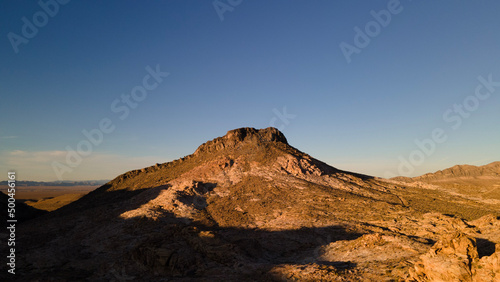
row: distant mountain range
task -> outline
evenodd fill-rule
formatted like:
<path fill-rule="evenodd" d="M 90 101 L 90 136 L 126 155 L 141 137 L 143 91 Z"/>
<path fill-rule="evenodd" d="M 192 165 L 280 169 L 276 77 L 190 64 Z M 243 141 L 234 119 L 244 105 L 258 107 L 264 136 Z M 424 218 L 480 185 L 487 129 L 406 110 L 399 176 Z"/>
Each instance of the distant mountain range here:
<path fill-rule="evenodd" d="M 448 194 L 455 195 L 478 202 L 500 206 L 500 162 L 497 161 L 483 166 L 463 165 L 458 165 L 432 173 L 428 173 L 421 176 L 411 178 L 407 177 L 396 177 L 391 179 L 394 180 L 404 182 L 410 185 L 416 185 L 420 187 L 425 187 L 432 190 L 439 190 Z"/>
<path fill-rule="evenodd" d="M 108 182 L 110 181 L 108 180 L 87 180 L 85 181 L 54 181 L 50 182 L 34 181 L 16 181 L 16 186 L 98 186 L 103 185 Z M 1 180 L 0 185 L 8 185 L 8 181 L 2 181 Z"/>
<path fill-rule="evenodd" d="M 486 165 L 481 166 L 467 165 L 456 165 L 452 167 L 432 173 L 428 173 L 423 175 L 411 178 L 407 177 L 398 177 L 392 178 L 396 180 L 407 181 L 411 180 L 416 181 L 433 181 L 446 180 L 451 178 L 468 177 L 484 177 L 489 176 L 500 177 L 500 161 L 496 161 Z"/>

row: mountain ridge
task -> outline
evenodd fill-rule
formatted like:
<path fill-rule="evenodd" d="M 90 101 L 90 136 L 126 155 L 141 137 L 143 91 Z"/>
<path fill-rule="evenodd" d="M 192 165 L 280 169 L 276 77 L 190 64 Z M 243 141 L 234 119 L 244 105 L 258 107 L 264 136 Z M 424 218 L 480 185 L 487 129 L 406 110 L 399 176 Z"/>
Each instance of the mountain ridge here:
<path fill-rule="evenodd" d="M 427 173 L 419 176 L 413 177 L 402 177 L 400 176 L 392 178 L 398 180 L 406 180 L 410 179 L 415 180 L 437 180 L 445 178 L 460 177 L 483 176 L 500 176 L 500 161 L 496 161 L 485 165 L 479 166 L 465 164 L 459 165 L 455 165 L 451 167 L 431 173 Z"/>

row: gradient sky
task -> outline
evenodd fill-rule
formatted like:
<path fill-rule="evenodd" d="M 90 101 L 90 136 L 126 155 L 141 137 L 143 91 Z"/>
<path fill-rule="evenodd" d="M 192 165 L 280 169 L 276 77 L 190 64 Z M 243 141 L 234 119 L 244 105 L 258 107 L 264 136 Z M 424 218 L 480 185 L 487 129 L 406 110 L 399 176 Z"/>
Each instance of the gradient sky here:
<path fill-rule="evenodd" d="M 15 169 L 19 180 L 56 180 L 54 161 L 71 169 L 61 175 L 63 180 L 110 179 L 126 171 L 176 159 L 192 153 L 201 144 L 238 127 L 264 128 L 273 125 L 282 129 L 291 145 L 338 168 L 382 177 L 401 174 L 414 176 L 460 164 L 481 165 L 500 160 L 500 85 L 486 99 L 473 98 L 481 76 L 500 82 L 500 1 L 402 1 L 386 26 L 374 31 L 369 43 L 351 56 L 349 64 L 339 46 L 343 42 L 355 46 L 356 26 L 363 30 L 374 18 L 370 11 L 378 12 L 398 3 L 390 1 L 232 1 L 234 7 L 227 1 L 73 1 L 63 5 L 44 24 L 43 8 L 35 1 L 1 1 L 0 6 L 0 179 L 7 179 L 7 171 Z M 122 120 L 123 112 L 112 111 L 113 102 L 142 84 L 148 66 L 170 73 Z M 115 130 L 104 134 L 102 142 L 92 147 L 92 152 L 72 168 L 65 160 L 68 146 L 75 149 L 81 140 L 88 140 L 81 132 L 98 128 L 102 119 L 110 119 Z M 34 19 L 41 25 L 35 35 L 18 44 L 16 53 L 10 39 L 13 35 L 23 36 L 23 16 L 32 24 Z M 430 138 L 437 127 L 447 138 L 426 155 L 414 142 Z M 462 105 L 469 102 L 463 117 L 454 111 L 454 104 Z M 230 9 L 219 15 L 213 3 Z M 280 118 L 285 107 L 291 118 L 283 122 Z M 400 163 L 412 160 L 411 169 Z M 442 118 L 449 108 L 448 121 Z M 482 96 L 489 92 L 483 86 Z"/>

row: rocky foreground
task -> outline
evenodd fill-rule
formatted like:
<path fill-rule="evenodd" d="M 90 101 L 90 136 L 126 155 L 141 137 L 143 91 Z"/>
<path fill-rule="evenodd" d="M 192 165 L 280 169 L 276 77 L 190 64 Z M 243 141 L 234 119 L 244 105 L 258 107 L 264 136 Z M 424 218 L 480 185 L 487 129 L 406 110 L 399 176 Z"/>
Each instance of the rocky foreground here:
<path fill-rule="evenodd" d="M 19 255 L 17 281 L 299 281 L 500 281 L 500 206 L 494 202 L 485 202 L 466 195 L 407 179 L 382 179 L 336 169 L 290 146 L 283 134 L 274 128 L 261 129 L 241 128 L 201 145 L 193 154 L 178 160 L 125 173 L 78 200 L 62 208 L 22 224 L 18 227 Z"/>

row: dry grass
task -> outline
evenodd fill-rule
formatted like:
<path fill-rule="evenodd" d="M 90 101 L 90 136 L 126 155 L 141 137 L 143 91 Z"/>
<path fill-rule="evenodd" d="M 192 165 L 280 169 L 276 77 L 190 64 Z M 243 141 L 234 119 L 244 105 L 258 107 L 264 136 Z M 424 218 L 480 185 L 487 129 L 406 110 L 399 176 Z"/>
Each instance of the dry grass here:
<path fill-rule="evenodd" d="M 410 207 L 423 212 L 431 212 L 436 211 L 444 214 L 453 215 L 469 220 L 473 220 L 488 214 L 495 214 L 500 215 L 500 208 L 495 206 L 470 200 L 462 197 L 451 195 L 443 191 L 426 189 L 410 188 L 406 188 L 403 197 L 407 200 Z"/>
<path fill-rule="evenodd" d="M 474 177 L 466 178 L 464 177 L 447 179 L 435 181 L 428 181 L 428 183 L 440 186 L 444 188 L 448 191 L 456 192 L 457 193 L 474 197 L 486 199 L 495 199 L 500 200 L 500 177 L 484 176 L 486 177 Z"/>
<path fill-rule="evenodd" d="M 63 194 L 65 195 L 57 196 L 57 197 L 41 199 L 37 201 L 26 201 L 25 203 L 33 207 L 41 210 L 52 211 L 57 209 L 68 204 L 77 200 L 86 194 Z"/>

